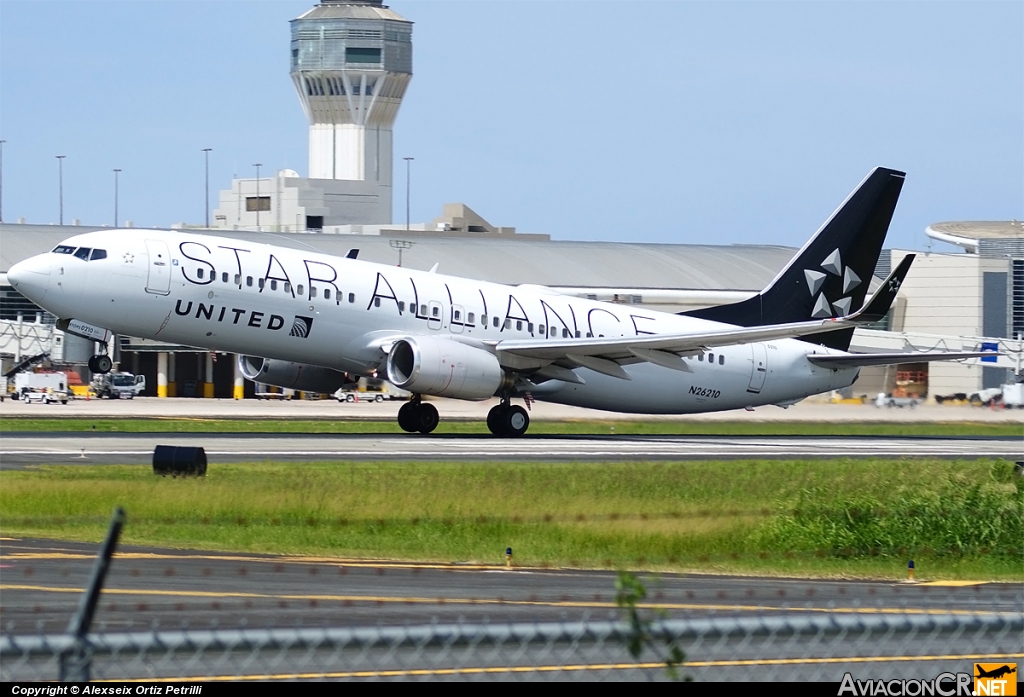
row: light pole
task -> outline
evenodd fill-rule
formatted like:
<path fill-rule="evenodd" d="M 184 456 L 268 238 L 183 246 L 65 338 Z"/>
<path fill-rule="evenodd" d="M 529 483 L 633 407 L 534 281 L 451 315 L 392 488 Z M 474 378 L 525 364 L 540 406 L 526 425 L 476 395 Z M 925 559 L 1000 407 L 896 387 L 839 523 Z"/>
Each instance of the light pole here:
<path fill-rule="evenodd" d="M 395 239 L 389 241 L 390 246 L 398 251 L 399 257 L 398 267 L 402 267 L 402 255 L 403 251 L 412 247 L 414 243 L 410 241 Z"/>
<path fill-rule="evenodd" d="M 63 226 L 63 195 L 62 172 L 62 162 L 66 155 L 57 155 L 56 158 L 59 164 L 59 224 Z"/>
<path fill-rule="evenodd" d="M 114 228 L 118 228 L 118 185 L 119 173 L 123 170 L 116 168 L 113 169 L 114 177 Z"/>
<path fill-rule="evenodd" d="M 403 157 L 407 164 L 406 211 L 406 227 L 407 233 L 410 229 L 410 195 L 411 173 L 411 161 L 415 159 L 412 157 Z"/>
<path fill-rule="evenodd" d="M 205 224 L 206 228 L 210 228 L 209 219 L 209 153 L 213 148 L 205 148 L 201 150 L 204 152 L 205 162 Z"/>
<path fill-rule="evenodd" d="M 3 168 L 3 144 L 7 141 L 3 140 L 0 140 L 0 223 L 4 222 L 3 221 L 2 214 L 2 190 Z"/>
<path fill-rule="evenodd" d="M 260 176 L 259 171 L 262 163 L 255 163 L 254 166 L 256 170 L 256 199 L 255 203 L 256 213 L 256 223 L 257 229 L 259 229 L 260 223 L 259 215 L 261 206 L 260 193 L 259 184 L 260 186 Z"/>

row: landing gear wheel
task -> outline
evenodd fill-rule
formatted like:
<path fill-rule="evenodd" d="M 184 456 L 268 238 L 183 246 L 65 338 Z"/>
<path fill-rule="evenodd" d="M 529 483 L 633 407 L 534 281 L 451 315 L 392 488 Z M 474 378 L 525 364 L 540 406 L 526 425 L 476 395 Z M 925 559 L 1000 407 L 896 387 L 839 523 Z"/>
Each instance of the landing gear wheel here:
<path fill-rule="evenodd" d="M 112 362 L 108 355 L 102 354 L 92 356 L 89 360 L 88 365 L 91 372 L 95 373 L 104 374 L 109 373 L 112 369 Z"/>
<path fill-rule="evenodd" d="M 519 437 L 526 433 L 529 426 L 529 416 L 525 409 L 517 405 L 508 407 L 502 411 L 499 421 L 502 430 L 502 434 L 509 437 Z"/>
<path fill-rule="evenodd" d="M 486 422 L 489 430 L 492 434 L 499 437 L 505 435 L 501 425 L 501 418 L 502 412 L 507 408 L 504 404 L 500 404 L 493 407 L 488 413 Z"/>
<path fill-rule="evenodd" d="M 435 430 L 439 422 L 439 415 L 436 408 L 430 404 L 420 404 L 416 412 L 416 430 L 423 434 L 428 434 Z"/>
<path fill-rule="evenodd" d="M 416 424 L 416 417 L 418 409 L 418 404 L 411 402 L 407 402 L 399 409 L 398 416 L 398 421 L 399 425 L 404 431 L 412 433 L 418 431 Z"/>

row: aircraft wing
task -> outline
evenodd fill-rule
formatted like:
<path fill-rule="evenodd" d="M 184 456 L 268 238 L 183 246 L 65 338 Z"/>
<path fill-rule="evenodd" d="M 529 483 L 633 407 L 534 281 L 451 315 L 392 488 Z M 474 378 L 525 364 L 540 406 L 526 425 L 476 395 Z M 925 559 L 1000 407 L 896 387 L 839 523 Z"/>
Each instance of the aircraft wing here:
<path fill-rule="evenodd" d="M 681 334 L 661 334 L 606 338 L 511 340 L 499 341 L 493 346 L 498 355 L 507 354 L 543 363 L 561 362 L 563 366 L 580 365 L 602 373 L 628 379 L 628 375 L 620 367 L 620 362 L 647 361 L 686 372 L 690 370 L 680 358 L 687 355 L 693 355 L 714 347 L 800 337 L 843 329 L 878 320 L 886 314 L 914 259 L 914 255 L 908 255 L 879 287 L 861 310 L 848 316 L 802 322 L 750 327 L 731 326 Z"/>
<path fill-rule="evenodd" d="M 807 357 L 811 362 L 825 367 L 863 367 L 949 360 L 960 360 L 974 358 L 992 357 L 998 355 L 993 351 L 979 352 L 957 352 L 939 351 L 937 352 L 912 352 L 878 353 L 835 355 L 812 355 Z"/>

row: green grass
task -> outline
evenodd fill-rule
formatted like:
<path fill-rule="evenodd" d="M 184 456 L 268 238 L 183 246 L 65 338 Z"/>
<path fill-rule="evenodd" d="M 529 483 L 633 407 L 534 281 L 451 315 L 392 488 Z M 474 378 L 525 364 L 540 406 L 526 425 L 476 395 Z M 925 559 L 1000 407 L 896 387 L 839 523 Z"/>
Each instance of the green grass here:
<path fill-rule="evenodd" d="M 860 436 L 1024 436 L 1024 425 L 1009 423 L 963 422 L 815 422 L 669 421 L 546 421 L 536 420 L 531 423 L 530 434 L 706 435 L 811 435 Z M 106 418 L 47 418 L 5 417 L 0 423 L 0 433 L 27 432 L 165 432 L 298 433 L 350 433 L 389 434 L 402 432 L 394 420 L 284 419 L 210 419 L 154 418 L 118 419 Z M 476 420 L 443 420 L 436 432 L 440 434 L 487 434 L 486 424 Z"/>
<path fill-rule="evenodd" d="M 1024 576 L 1024 508 L 1021 479 L 1012 473 L 1012 462 L 992 460 L 852 460 L 784 461 L 569 463 L 264 463 L 212 465 L 206 479 L 161 478 L 143 466 L 45 466 L 30 470 L 0 472 L 0 534 L 100 541 L 114 505 L 123 505 L 129 517 L 122 541 L 129 544 L 355 557 L 501 563 L 504 547 L 513 546 L 518 564 L 602 568 L 633 568 L 823 576 L 904 577 L 907 558 L 915 559 L 919 577 L 1019 580 Z"/>

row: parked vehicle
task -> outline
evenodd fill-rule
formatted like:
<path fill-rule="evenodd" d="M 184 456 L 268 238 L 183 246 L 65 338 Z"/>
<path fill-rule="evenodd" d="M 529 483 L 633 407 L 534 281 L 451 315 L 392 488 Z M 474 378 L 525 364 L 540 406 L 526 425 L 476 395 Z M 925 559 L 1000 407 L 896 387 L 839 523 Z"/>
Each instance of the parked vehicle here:
<path fill-rule="evenodd" d="M 919 403 L 919 399 L 911 397 L 896 397 L 882 393 L 878 393 L 874 402 L 876 407 L 886 407 L 890 408 L 897 407 L 901 408 L 906 407 L 913 408 Z"/>
<path fill-rule="evenodd" d="M 971 394 L 968 399 L 969 403 L 974 406 L 991 406 L 1000 403 L 1002 399 L 1003 387 L 997 388 L 987 388 Z"/>
<path fill-rule="evenodd" d="M 15 374 L 15 391 L 11 397 L 29 402 L 66 404 L 69 398 L 69 393 L 67 385 L 67 376 L 62 372 L 35 373 L 27 371 Z"/>
<path fill-rule="evenodd" d="M 98 398 L 106 397 L 110 399 L 132 399 L 143 392 L 146 386 L 145 376 L 124 372 L 113 372 L 104 374 L 95 374 L 92 379 L 91 388 Z"/>
<path fill-rule="evenodd" d="M 1019 408 L 1024 409 L 1024 383 L 1016 383 L 1006 384 L 1002 386 L 1002 399 L 1003 405 L 1007 408 Z"/>

